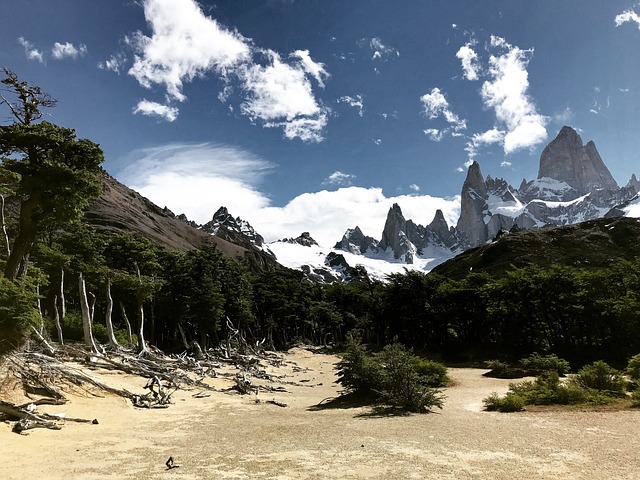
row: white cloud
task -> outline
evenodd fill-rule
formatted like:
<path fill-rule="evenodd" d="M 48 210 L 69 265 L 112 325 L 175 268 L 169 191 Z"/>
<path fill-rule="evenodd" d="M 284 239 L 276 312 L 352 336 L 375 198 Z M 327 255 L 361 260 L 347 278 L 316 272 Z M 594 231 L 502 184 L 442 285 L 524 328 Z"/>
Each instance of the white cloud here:
<path fill-rule="evenodd" d="M 629 9 L 620 14 L 615 17 L 615 22 L 617 28 L 625 23 L 630 22 L 636 23 L 636 24 L 640 30 L 640 16 L 633 10 Z"/>
<path fill-rule="evenodd" d="M 350 187 L 299 195 L 282 207 L 272 206 L 270 200 L 258 188 L 263 177 L 272 171 L 273 165 L 249 153 L 232 147 L 206 144 L 175 144 L 132 152 L 129 156 L 131 164 L 117 175 L 118 179 L 136 190 L 160 206 L 167 206 L 176 214 L 183 213 L 198 223 L 206 223 L 220 206 L 226 206 L 232 215 L 246 219 L 268 241 L 295 236 L 307 230 L 323 246 L 331 247 L 339 240 L 347 229 L 359 226 L 365 234 L 378 239 L 382 232 L 388 211 L 395 202 L 399 204 L 406 218 L 423 225 L 432 222 L 436 209 L 441 209 L 449 225 L 456 224 L 460 211 L 460 196 L 446 199 L 417 194 L 386 197 L 380 188 Z"/>
<path fill-rule="evenodd" d="M 128 72 L 144 87 L 149 88 L 154 84 L 164 85 L 172 98 L 182 102 L 185 98 L 182 92 L 183 80 L 189 81 L 212 70 L 224 75 L 229 69 L 250 57 L 250 48 L 247 42 L 240 34 L 230 31 L 219 25 L 216 20 L 205 16 L 196 2 L 192 0 L 143 0 L 145 17 L 152 31 L 152 36 L 146 36 L 140 30 L 128 39 L 135 51 L 135 62 Z"/>
<path fill-rule="evenodd" d="M 373 140 L 374 144 L 379 145 L 383 144 L 382 143 L 382 139 L 378 138 L 377 138 Z"/>
<path fill-rule="evenodd" d="M 246 89 L 251 93 L 241 106 L 242 112 L 253 120 L 260 119 L 268 121 L 273 121 L 284 118 L 286 122 L 294 120 L 298 117 L 312 117 L 320 114 L 322 110 L 313 96 L 312 87 L 303 70 L 282 62 L 280 55 L 273 51 L 264 52 L 269 58 L 267 65 L 253 64 L 244 65 L 237 70 L 243 81 Z"/>
<path fill-rule="evenodd" d="M 502 167 L 510 167 L 512 166 L 512 162 L 506 161 L 502 161 L 500 165 Z"/>
<path fill-rule="evenodd" d="M 356 179 L 356 176 L 351 174 L 347 174 L 340 171 L 336 171 L 327 177 L 322 183 L 323 185 L 338 186 L 352 186 L 352 179 Z"/>
<path fill-rule="evenodd" d="M 400 53 L 394 48 L 383 43 L 380 37 L 367 37 L 359 40 L 357 43 L 359 47 L 368 49 L 373 52 L 371 59 L 373 61 L 387 61 L 393 58 L 399 57 Z"/>
<path fill-rule="evenodd" d="M 36 49 L 34 44 L 28 41 L 23 37 L 19 37 L 17 40 L 20 45 L 24 48 L 26 57 L 30 60 L 35 60 L 39 62 L 44 64 L 44 53 Z"/>
<path fill-rule="evenodd" d="M 98 62 L 98 68 L 105 70 L 109 70 L 119 74 L 123 71 L 125 65 L 127 60 L 125 55 L 123 53 L 119 53 L 114 55 L 111 55 L 109 59 L 103 62 Z"/>
<path fill-rule="evenodd" d="M 179 112 L 177 108 L 170 106 L 157 103 L 157 102 L 150 101 L 146 100 L 141 100 L 133 110 L 133 114 L 140 113 L 147 116 L 157 116 L 171 122 L 175 121 Z"/>
<path fill-rule="evenodd" d="M 432 128 L 428 129 L 423 130 L 423 131 L 432 141 L 439 142 L 444 138 L 444 134 L 445 132 L 438 129 Z"/>
<path fill-rule="evenodd" d="M 497 122 L 496 130 L 504 131 L 503 148 L 505 153 L 509 154 L 521 149 L 533 147 L 547 139 L 546 125 L 548 118 L 538 113 L 536 107 L 528 93 L 529 82 L 527 68 L 533 49 L 523 50 L 516 46 L 512 46 L 501 37 L 491 36 L 491 46 L 503 51 L 498 55 L 490 55 L 487 72 L 489 79 L 484 82 L 481 89 L 481 96 L 485 106 L 494 110 Z"/>
<path fill-rule="evenodd" d="M 51 51 L 53 58 L 57 60 L 61 60 L 65 58 L 70 58 L 75 59 L 79 56 L 84 56 L 87 52 L 87 48 L 85 44 L 81 44 L 77 47 L 69 42 L 63 43 L 55 42 L 53 46 Z"/>
<path fill-rule="evenodd" d="M 226 206 L 236 215 L 245 216 L 251 211 L 263 208 L 269 205 L 269 199 L 257 190 L 257 186 L 265 176 L 273 170 L 274 165 L 252 154 L 231 146 L 204 144 L 172 144 L 133 151 L 124 159 L 131 163 L 117 175 L 119 180 L 128 185 L 160 206 L 168 206 L 175 214 L 184 213 L 191 219 L 199 223 L 206 223 L 220 206 Z"/>
<path fill-rule="evenodd" d="M 565 109 L 559 112 L 555 113 L 552 117 L 553 121 L 556 123 L 564 125 L 570 123 L 574 116 L 573 111 L 567 106 Z"/>
<path fill-rule="evenodd" d="M 450 127 L 443 129 L 439 129 L 431 128 L 423 131 L 432 141 L 440 141 L 445 135 L 450 134 L 457 136 L 462 130 L 466 129 L 466 120 L 460 118 L 450 110 L 449 104 L 444 94 L 436 87 L 431 90 L 429 94 L 424 94 L 420 99 L 423 106 L 423 114 L 430 119 L 435 119 L 442 115 Z"/>
<path fill-rule="evenodd" d="M 143 87 L 150 88 L 154 85 L 163 85 L 170 101 L 184 101 L 183 84 L 213 72 L 225 85 L 218 95 L 219 100 L 227 102 L 234 91 L 244 96 L 240 102 L 240 113 L 268 128 L 280 127 L 288 139 L 299 138 L 304 141 L 318 142 L 323 140 L 322 132 L 327 123 L 329 110 L 316 100 L 310 78 L 322 88 L 329 75 L 323 63 L 313 61 L 307 50 L 296 50 L 283 60 L 280 54 L 272 50 L 259 48 L 238 32 L 230 30 L 204 14 L 195 0 L 143 0 L 145 16 L 152 32 L 150 37 L 139 31 L 125 39 L 135 53 L 133 65 L 128 71 Z M 121 64 L 112 56 L 111 63 L 105 62 L 104 67 L 117 71 Z"/>
<path fill-rule="evenodd" d="M 364 110 L 363 99 L 362 95 L 356 95 L 355 97 L 349 96 L 344 96 L 340 97 L 337 101 L 339 103 L 344 103 L 350 106 L 358 109 L 358 115 L 363 118 Z"/>
<path fill-rule="evenodd" d="M 420 187 L 416 184 L 412 184 L 408 186 L 410 189 L 416 192 L 418 192 L 420 191 Z"/>
<path fill-rule="evenodd" d="M 295 50 L 290 56 L 293 58 L 298 58 L 301 66 L 305 72 L 313 76 L 321 88 L 325 88 L 324 80 L 330 76 L 326 69 L 324 64 L 318 62 L 314 62 L 311 58 L 308 50 Z"/>
<path fill-rule="evenodd" d="M 456 54 L 456 57 L 461 60 L 464 78 L 471 81 L 478 80 L 481 67 L 477 53 L 471 48 L 476 42 L 469 42 L 460 48 Z"/>

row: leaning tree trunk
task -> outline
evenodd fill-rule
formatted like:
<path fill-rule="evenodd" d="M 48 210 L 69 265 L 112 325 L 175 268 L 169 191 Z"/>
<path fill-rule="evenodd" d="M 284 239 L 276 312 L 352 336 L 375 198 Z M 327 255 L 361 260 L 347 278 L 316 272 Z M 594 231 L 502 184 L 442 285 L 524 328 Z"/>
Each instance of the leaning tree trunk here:
<path fill-rule="evenodd" d="M 92 329 L 90 313 L 90 308 L 88 302 L 84 278 L 82 272 L 79 274 L 79 283 L 80 303 L 82 318 L 84 338 L 85 345 L 91 348 L 94 352 L 98 352 L 92 333 Z"/>
<path fill-rule="evenodd" d="M 64 293 L 64 265 L 61 266 L 60 287 L 60 293 L 59 291 L 60 297 L 59 296 L 60 303 L 60 318 L 63 322 L 66 316 L 66 305 Z"/>
<path fill-rule="evenodd" d="M 5 243 L 5 248 L 7 260 L 9 258 L 11 253 L 10 244 L 9 238 L 6 226 L 5 211 L 5 196 L 0 194 L 1 204 L 0 213 L 0 217 L 2 225 L 2 229 L 4 237 Z"/>
<path fill-rule="evenodd" d="M 60 318 L 59 312 L 57 304 L 57 296 L 54 296 L 54 321 L 58 336 L 58 340 L 60 344 L 60 345 L 64 345 L 63 333 Z"/>
<path fill-rule="evenodd" d="M 144 337 L 144 315 L 143 298 L 141 294 L 142 293 L 138 293 L 137 298 L 138 322 L 139 329 L 138 332 L 138 343 L 139 353 L 147 353 L 148 351 Z"/>
<path fill-rule="evenodd" d="M 132 330 L 131 325 L 127 316 L 124 304 L 120 300 L 120 306 L 122 315 L 126 325 L 128 332 L 128 336 L 129 346 L 133 348 Z"/>
<path fill-rule="evenodd" d="M 111 294 L 111 278 L 110 274 L 107 274 L 106 295 L 107 304 L 106 315 L 106 324 L 110 346 L 116 349 L 120 347 L 115 337 L 112 320 L 113 300 Z"/>

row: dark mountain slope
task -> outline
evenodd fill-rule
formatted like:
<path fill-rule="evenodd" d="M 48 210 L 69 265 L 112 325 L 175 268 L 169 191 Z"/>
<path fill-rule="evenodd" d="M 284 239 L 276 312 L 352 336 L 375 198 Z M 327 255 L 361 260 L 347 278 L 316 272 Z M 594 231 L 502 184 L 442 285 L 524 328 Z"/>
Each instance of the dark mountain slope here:
<path fill-rule="evenodd" d="M 185 251 L 202 246 L 206 242 L 216 245 L 219 250 L 226 255 L 247 264 L 251 270 L 261 270 L 275 268 L 276 264 L 272 258 L 257 249 L 251 249 L 244 245 L 238 245 L 193 227 L 173 214 L 170 210 L 161 208 L 138 193 L 122 184 L 106 173 L 103 178 L 103 193 L 97 198 L 91 201 L 85 212 L 85 220 L 91 225 L 102 231 L 138 233 L 156 244 L 174 251 Z"/>
<path fill-rule="evenodd" d="M 568 226 L 514 232 L 503 235 L 490 244 L 471 249 L 436 267 L 433 272 L 452 278 L 461 279 L 471 272 L 478 273 L 486 272 L 494 276 L 500 276 L 515 267 L 524 267 L 530 265 L 549 266 L 554 264 L 592 268 L 605 268 L 614 262 L 625 259 L 631 260 L 640 256 L 640 220 L 635 218 L 620 217 L 594 220 Z"/>

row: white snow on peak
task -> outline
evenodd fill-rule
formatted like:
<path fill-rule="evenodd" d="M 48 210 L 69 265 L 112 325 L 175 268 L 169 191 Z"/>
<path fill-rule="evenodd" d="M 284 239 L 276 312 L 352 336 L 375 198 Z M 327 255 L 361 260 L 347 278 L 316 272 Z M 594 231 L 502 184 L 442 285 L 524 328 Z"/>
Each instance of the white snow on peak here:
<path fill-rule="evenodd" d="M 293 243 L 275 242 L 268 245 L 269 249 L 275 254 L 278 262 L 286 267 L 298 270 L 307 265 L 313 268 L 327 268 L 325 261 L 327 255 L 332 251 L 343 256 L 348 264 L 352 267 L 361 265 L 365 267 L 370 278 L 382 281 L 386 281 L 388 275 L 395 273 L 403 273 L 407 270 L 418 270 L 426 273 L 439 264 L 453 257 L 453 252 L 449 255 L 440 250 L 431 249 L 420 256 L 415 254 L 413 264 L 406 264 L 401 260 L 395 259 L 391 250 L 374 253 L 369 252 L 365 255 L 357 255 L 341 250 L 335 250 L 317 246 L 308 247 Z"/>
<path fill-rule="evenodd" d="M 573 200 L 561 202 L 562 201 L 552 201 L 540 199 L 534 199 L 531 203 L 535 202 L 544 203 L 547 207 L 552 208 L 557 208 L 562 206 L 566 207 L 583 202 L 591 195 L 589 193 L 585 195 L 577 198 Z"/>
<path fill-rule="evenodd" d="M 637 195 L 635 199 L 634 199 L 625 207 L 623 209 L 625 216 L 629 217 L 640 218 L 640 195 Z"/>
<path fill-rule="evenodd" d="M 487 202 L 488 210 L 492 215 L 501 214 L 508 217 L 515 218 L 519 216 L 524 210 L 525 206 L 518 200 L 514 198 L 515 201 L 506 201 L 494 194 L 490 194 Z M 485 219 L 485 224 L 489 221 Z"/>

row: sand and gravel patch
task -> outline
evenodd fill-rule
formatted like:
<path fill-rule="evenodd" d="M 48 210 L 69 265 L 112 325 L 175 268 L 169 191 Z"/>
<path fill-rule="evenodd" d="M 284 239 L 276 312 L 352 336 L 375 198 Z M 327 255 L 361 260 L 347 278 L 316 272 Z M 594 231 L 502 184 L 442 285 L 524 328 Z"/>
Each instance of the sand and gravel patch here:
<path fill-rule="evenodd" d="M 492 392 L 506 393 L 510 381 L 483 377 L 484 369 L 450 369 L 456 385 L 445 390 L 445 408 L 426 415 L 374 416 L 366 405 L 346 408 L 316 408 L 325 400 L 340 394 L 335 380 L 336 357 L 299 348 L 283 355 L 282 366 L 263 365 L 269 374 L 280 375 L 287 392 L 261 393 L 257 395 L 233 396 L 215 392 L 205 398 L 192 398 L 194 391 L 179 391 L 174 394 L 175 404 L 164 410 L 140 410 L 118 397 L 73 396 L 67 405 L 39 407 L 50 413 L 65 413 L 71 417 L 98 418 L 99 425 L 67 423 L 60 431 L 37 429 L 24 436 L 11 433 L 9 423 L 0 424 L 0 478 L 5 480 L 38 478 L 59 479 L 168 479 L 431 479 L 640 479 L 640 412 L 632 410 L 613 412 L 546 411 L 509 414 L 482 411 L 482 399 Z M 111 372 L 91 371 L 107 383 L 139 392 L 146 381 L 137 377 Z M 170 455 L 180 467 L 168 470 L 164 464 Z M 227 379 L 212 379 L 218 389 L 232 384 Z M 265 402 L 269 399 L 288 404 L 286 408 Z"/>

